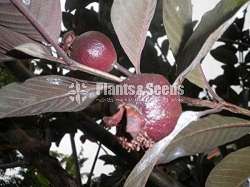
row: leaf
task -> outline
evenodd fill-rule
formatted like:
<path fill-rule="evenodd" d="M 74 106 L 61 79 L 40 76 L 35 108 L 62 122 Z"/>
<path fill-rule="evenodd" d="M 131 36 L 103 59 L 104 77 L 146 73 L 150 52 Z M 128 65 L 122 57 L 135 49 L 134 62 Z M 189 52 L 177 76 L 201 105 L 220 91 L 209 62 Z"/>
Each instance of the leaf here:
<path fill-rule="evenodd" d="M 33 40 L 23 35 L 6 28 L 2 26 L 0 26 L 0 52 L 1 54 L 5 54 L 9 51 L 13 49 L 15 47 L 24 43 L 30 43 L 34 42 Z"/>
<path fill-rule="evenodd" d="M 22 84 L 14 83 L 8 85 L 0 89 L 0 118 L 25 116 L 36 115 L 43 113 L 52 112 L 70 112 L 83 110 L 85 108 L 99 95 L 97 91 L 101 91 L 102 87 L 98 86 L 97 89 L 97 83 L 93 82 L 85 81 L 67 77 L 61 76 L 56 76 L 52 75 L 50 76 L 45 76 L 37 77 L 29 79 Z"/>
<path fill-rule="evenodd" d="M 72 30 L 73 28 L 72 29 L 73 23 L 74 15 L 69 12 L 62 12 L 62 16 L 63 24 L 67 30 Z"/>
<path fill-rule="evenodd" d="M 157 143 L 150 149 L 146 153 L 130 174 L 128 178 L 126 183 L 127 187 L 138 186 L 144 186 L 149 176 L 157 162 L 160 163 L 165 163 L 173 160 L 180 157 L 194 154 L 211 150 L 213 148 L 226 143 L 237 139 L 244 135 L 248 134 L 250 131 L 250 121 L 238 118 L 232 117 L 225 117 L 217 115 L 212 115 L 197 121 L 196 122 L 192 116 L 196 113 L 186 113 L 186 115 L 178 120 L 177 127 L 181 121 L 186 118 L 190 120 L 194 121 L 183 129 L 183 127 L 177 134 L 172 141 L 169 141 L 169 135 Z"/>
<path fill-rule="evenodd" d="M 80 2 L 81 4 L 81 0 L 66 0 L 65 3 L 65 10 L 70 11 L 70 12 L 74 10 L 81 5 Z"/>
<path fill-rule="evenodd" d="M 222 36 L 221 38 L 225 39 L 229 39 L 234 41 L 239 40 L 244 36 L 242 36 L 243 32 L 243 28 L 245 21 L 245 16 L 241 17 L 243 18 L 236 18 L 233 24 L 231 25 L 230 26 L 225 32 Z"/>
<path fill-rule="evenodd" d="M 52 55 L 50 51 L 44 46 L 38 43 L 34 43 L 35 42 L 31 43 L 26 43 L 18 46 L 14 48 L 14 49 L 22 52 L 26 54 L 36 58 L 45 59 L 51 61 L 58 62 L 62 64 L 66 64 L 65 63 L 64 61 L 57 58 L 53 56 Z"/>
<path fill-rule="evenodd" d="M 47 178 L 46 178 L 42 175 L 38 173 L 37 175 L 36 173 L 34 177 L 33 179 L 34 181 L 34 178 L 38 181 L 37 182 L 37 183 L 44 187 L 49 187 L 50 185 L 50 183 Z"/>
<path fill-rule="evenodd" d="M 237 49 L 233 46 L 224 45 L 220 46 L 215 49 L 210 52 L 213 57 L 217 60 L 224 63 L 234 65 L 232 64 L 236 64 L 238 61 L 238 59 L 235 53 L 236 53 Z"/>
<path fill-rule="evenodd" d="M 161 51 L 164 56 L 167 56 L 169 48 L 169 40 L 164 40 L 162 44 L 161 49 L 163 51 Z"/>
<path fill-rule="evenodd" d="M 2 62 L 13 61 L 13 58 L 6 55 L 0 53 L 0 64 Z"/>
<path fill-rule="evenodd" d="M 198 86 L 201 88 L 205 88 L 205 84 L 203 79 L 202 76 L 201 71 L 200 73 L 199 67 L 194 68 L 190 73 L 188 73 L 186 77 L 189 81 Z"/>
<path fill-rule="evenodd" d="M 46 59 L 52 61 L 56 61 L 62 63 L 64 62 L 52 56 L 50 49 L 46 47 L 40 43 L 33 40 L 29 38 L 24 35 L 11 30 L 4 27 L 0 26 L 0 36 L 1 34 L 0 41 L 0 54 L 2 54 L 2 56 L 0 56 L 0 61 L 2 61 L 7 58 L 11 58 L 10 56 L 16 57 L 12 50 L 18 50 L 28 55 L 32 56 L 36 58 Z"/>
<path fill-rule="evenodd" d="M 27 2 L 27 4 L 23 3 L 46 30 L 55 41 L 58 41 L 59 36 L 61 28 L 61 11 L 60 0 L 31 0 L 29 1 L 21 1 L 23 2 Z M 36 40 L 41 42 L 45 42 L 44 38 L 41 35 L 33 26 L 19 11 L 9 0 L 0 0 L 0 25 L 5 27 L 13 31 L 23 34 L 31 39 Z"/>
<path fill-rule="evenodd" d="M 104 165 L 111 165 L 118 166 L 124 164 L 118 157 L 111 155 L 102 155 L 98 158 L 104 162 Z"/>
<path fill-rule="evenodd" d="M 249 51 L 245 57 L 245 62 L 249 63 L 250 61 L 250 53 Z"/>
<path fill-rule="evenodd" d="M 74 159 L 73 155 L 70 156 L 65 159 L 66 165 L 65 169 L 70 175 L 75 176 L 76 176 L 76 171 Z"/>
<path fill-rule="evenodd" d="M 249 166 L 250 160 L 250 147 L 246 147 L 230 154 L 223 159 L 211 172 L 208 177 L 206 183 L 206 187 L 239 187 L 243 185 L 243 184 L 247 179 L 250 175 L 250 164 Z"/>
<path fill-rule="evenodd" d="M 178 52 L 183 45 L 187 40 L 189 38 L 193 31 L 192 16 L 192 5 L 191 0 L 163 0 L 163 22 L 165 27 L 166 33 L 170 43 L 170 47 L 175 57 L 176 55 L 177 57 Z"/>
<path fill-rule="evenodd" d="M 196 64 L 200 63 L 201 61 L 207 54 L 213 45 L 219 38 L 228 27 L 230 26 L 234 19 L 233 17 L 242 6 L 246 4 L 249 0 L 222 0 L 217 4 L 215 8 L 205 14 L 202 18 L 200 23 L 191 36 L 187 42 L 182 52 L 178 55 L 179 57 L 177 60 L 178 69 L 177 70 L 181 77 L 185 76 L 190 71 L 195 68 Z"/>
<path fill-rule="evenodd" d="M 201 153 L 209 151 L 216 147 L 232 141 L 236 140 L 250 132 L 250 120 L 247 120 L 235 117 L 227 117 L 219 115 L 211 115 L 206 117 L 191 124 L 180 133 L 178 135 L 171 143 L 168 148 L 164 152 L 164 159 L 162 159 L 162 162 L 169 162 L 175 159 L 183 156 L 192 155 L 197 153 Z"/>
<path fill-rule="evenodd" d="M 125 0 L 127 1 L 121 0 L 114 0 L 111 10 L 111 20 L 121 45 L 132 63 L 135 66 L 137 73 L 140 73 L 140 59 L 143 48 L 145 44 L 146 36 L 151 21 L 153 17 L 156 6 L 157 0 Z"/>

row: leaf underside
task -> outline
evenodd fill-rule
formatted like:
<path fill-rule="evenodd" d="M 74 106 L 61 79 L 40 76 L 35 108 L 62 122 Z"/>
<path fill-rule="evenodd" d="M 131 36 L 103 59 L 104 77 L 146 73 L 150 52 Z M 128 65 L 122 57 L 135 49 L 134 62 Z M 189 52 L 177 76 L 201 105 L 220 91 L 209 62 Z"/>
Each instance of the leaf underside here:
<path fill-rule="evenodd" d="M 85 108 L 98 96 L 96 92 L 96 83 L 87 81 L 80 80 L 63 76 L 58 76 L 52 75 L 50 76 L 45 76 L 37 77 L 29 79 L 22 84 L 14 83 L 8 85 L 4 87 L 0 90 L 0 118 L 25 116 L 36 115 L 49 112 L 74 112 L 82 110 Z"/>
<path fill-rule="evenodd" d="M 52 0 L 54 1 L 48 0 L 31 0 L 29 6 L 23 3 L 38 21 L 47 31 L 56 42 L 58 40 L 61 28 L 60 26 L 61 22 L 61 13 L 60 0 Z M 0 0 L 0 25 L 5 27 L 9 29 L 24 35 L 36 41 L 45 42 L 44 38 L 41 35 L 36 29 L 19 11 L 9 0 Z M 23 0 L 19 2 L 24 2 Z"/>
<path fill-rule="evenodd" d="M 0 36 L 1 34 L 0 43 L 0 61 L 4 61 L 11 60 L 11 56 L 14 54 L 12 50 L 18 50 L 36 58 L 41 58 L 56 61 L 56 58 L 51 55 L 50 49 L 45 47 L 41 42 L 46 42 L 42 35 L 35 28 L 19 11 L 9 0 L 0 0 Z M 43 0 L 37 0 L 35 1 L 31 1 L 30 0 L 31 4 L 26 6 L 33 15 L 38 21 L 46 30 L 57 43 L 61 28 L 61 16 L 60 1 L 58 0 L 53 1 Z M 28 50 L 26 49 L 28 45 L 32 45 L 33 50 Z M 20 44 L 22 47 L 17 48 Z M 24 43 L 26 48 L 23 47 Z M 16 55 L 13 56 L 16 57 Z"/>
<path fill-rule="evenodd" d="M 111 20 L 121 45 L 132 63 L 135 67 L 137 72 L 140 73 L 140 60 L 142 51 L 145 44 L 146 36 L 148 30 L 155 11 L 157 1 L 153 0 L 125 0 L 127 1 L 121 0 L 114 0 L 113 5 L 111 11 Z"/>

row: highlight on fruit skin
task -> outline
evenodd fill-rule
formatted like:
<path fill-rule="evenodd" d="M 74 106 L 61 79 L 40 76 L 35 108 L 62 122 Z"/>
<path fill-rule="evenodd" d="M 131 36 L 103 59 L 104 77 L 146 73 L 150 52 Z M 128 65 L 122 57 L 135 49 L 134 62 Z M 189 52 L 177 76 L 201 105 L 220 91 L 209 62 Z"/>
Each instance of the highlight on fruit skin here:
<path fill-rule="evenodd" d="M 125 95 L 119 95 L 113 96 L 118 110 L 114 115 L 104 117 L 103 120 L 107 127 L 116 126 L 121 129 L 125 129 L 125 132 L 119 134 L 119 139 L 123 147 L 129 151 L 134 150 L 138 151 L 142 149 L 146 149 L 152 146 L 156 142 L 162 139 L 170 134 L 173 130 L 182 111 L 179 96 L 178 94 L 158 94 L 150 92 L 147 88 L 148 83 L 162 87 L 166 86 L 170 87 L 171 86 L 167 79 L 163 76 L 158 74 L 138 74 L 130 77 L 121 83 L 120 85 L 132 85 L 136 88 L 138 86 L 143 86 L 143 94 Z M 121 128 L 121 121 L 126 117 L 126 127 Z"/>
<path fill-rule="evenodd" d="M 76 38 L 72 44 L 71 48 L 70 57 L 77 62 L 93 68 L 107 72 L 111 71 L 113 67 L 113 64 L 117 62 L 117 55 L 114 47 L 111 40 L 105 35 L 103 33 L 96 31 L 88 31 L 76 37 Z"/>

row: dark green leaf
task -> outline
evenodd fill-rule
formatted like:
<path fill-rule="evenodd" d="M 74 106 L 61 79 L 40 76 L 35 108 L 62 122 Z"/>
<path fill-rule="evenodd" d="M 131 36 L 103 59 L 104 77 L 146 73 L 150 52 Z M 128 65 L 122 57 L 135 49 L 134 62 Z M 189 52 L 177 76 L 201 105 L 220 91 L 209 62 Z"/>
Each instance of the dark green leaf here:
<path fill-rule="evenodd" d="M 245 57 L 245 62 L 249 63 L 250 61 L 250 53 L 249 51 Z"/>
<path fill-rule="evenodd" d="M 73 17 L 74 17 L 71 13 L 67 12 L 63 12 L 62 14 L 62 18 L 63 22 L 64 25 L 67 30 L 72 30 L 73 21 Z"/>
<path fill-rule="evenodd" d="M 235 51 L 233 46 L 232 46 L 222 45 L 224 46 L 220 46 L 215 49 L 211 51 L 211 55 L 217 60 L 224 63 L 232 64 L 236 64 L 238 61 L 238 59 L 236 55 L 235 56 Z M 237 49 L 236 50 L 237 52 Z"/>
<path fill-rule="evenodd" d="M 71 11 L 77 8 L 78 7 L 79 7 L 81 0 L 66 0 L 65 5 L 65 10 L 70 11 Z"/>

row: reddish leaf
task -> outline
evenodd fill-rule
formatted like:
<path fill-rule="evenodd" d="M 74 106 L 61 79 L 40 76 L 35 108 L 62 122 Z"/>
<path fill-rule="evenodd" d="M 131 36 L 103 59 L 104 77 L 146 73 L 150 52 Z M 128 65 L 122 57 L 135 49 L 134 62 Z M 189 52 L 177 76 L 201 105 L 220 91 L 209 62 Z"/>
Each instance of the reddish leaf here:
<path fill-rule="evenodd" d="M 135 67 L 137 72 L 140 73 L 140 59 L 142 50 L 145 44 L 146 36 L 149 26 L 153 17 L 156 6 L 157 1 L 155 0 L 115 0 L 114 1 L 111 11 L 111 18 L 113 25 L 122 47 Z"/>
<path fill-rule="evenodd" d="M 54 57 L 53 57 L 50 51 L 50 49 L 39 43 L 29 38 L 22 34 L 13 31 L 4 27 L 0 26 L 0 55 L 0 61 L 5 61 L 10 59 L 11 57 L 6 54 L 10 52 L 10 51 L 14 49 L 22 52 L 30 56 L 37 58 L 45 59 L 53 61 L 57 61 L 59 60 Z M 28 47 L 30 47 L 30 50 L 28 50 Z"/>
<path fill-rule="evenodd" d="M 29 1 L 21 1 L 24 2 L 30 2 L 30 4 L 24 4 L 34 16 L 43 26 L 50 34 L 53 39 L 57 41 L 60 33 L 61 27 L 61 13 L 60 0 L 31 0 Z M 43 42 L 45 41 L 41 35 L 32 25 L 17 9 L 9 0 L 0 0 L 0 25 L 19 33 L 23 34 L 28 37 L 35 40 Z"/>
<path fill-rule="evenodd" d="M 88 106 L 98 95 L 96 91 L 97 90 L 96 83 L 62 76 L 43 76 L 29 79 L 22 84 L 14 83 L 8 85 L 0 89 L 0 118 L 36 115 L 43 113 L 50 112 L 67 112 L 78 111 L 82 110 Z"/>

